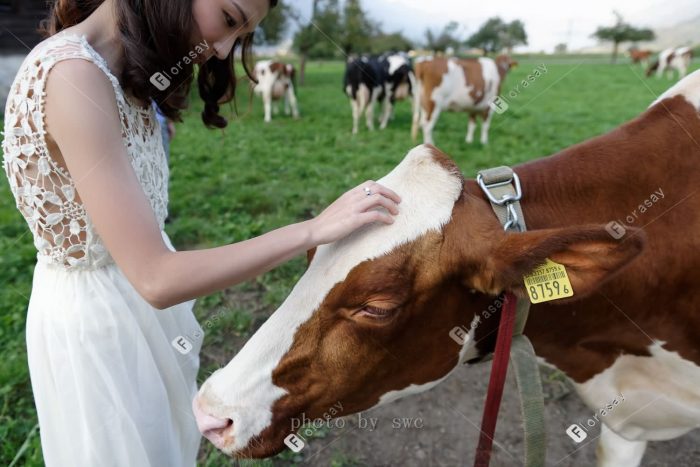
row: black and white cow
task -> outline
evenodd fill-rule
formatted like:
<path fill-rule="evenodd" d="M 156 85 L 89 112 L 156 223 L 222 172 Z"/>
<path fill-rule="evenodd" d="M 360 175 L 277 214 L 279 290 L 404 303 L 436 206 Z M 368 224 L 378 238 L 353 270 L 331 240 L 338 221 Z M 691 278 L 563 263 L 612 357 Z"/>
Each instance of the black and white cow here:
<path fill-rule="evenodd" d="M 358 133 L 358 121 L 364 112 L 368 129 L 374 130 L 374 106 L 378 103 L 383 103 L 383 111 L 380 120 L 380 128 L 385 129 L 392 115 L 395 102 L 412 96 L 415 80 L 411 62 L 405 54 L 385 54 L 379 57 L 371 56 L 363 56 L 350 59 L 347 64 L 344 81 L 344 88 L 346 95 L 350 98 L 353 117 L 353 134 Z"/>

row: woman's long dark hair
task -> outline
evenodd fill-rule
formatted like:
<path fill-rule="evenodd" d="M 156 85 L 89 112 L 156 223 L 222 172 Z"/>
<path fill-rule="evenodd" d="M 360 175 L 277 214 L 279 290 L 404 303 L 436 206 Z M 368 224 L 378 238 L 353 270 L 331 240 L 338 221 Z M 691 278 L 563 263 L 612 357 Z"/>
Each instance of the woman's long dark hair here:
<path fill-rule="evenodd" d="M 142 102 L 156 101 L 163 114 L 172 120 L 181 121 L 181 111 L 188 107 L 188 98 L 194 74 L 194 66 L 190 54 L 195 46 L 189 42 L 194 25 L 192 10 L 192 0 L 119 0 L 114 3 L 117 22 L 123 48 L 124 66 L 119 80 L 122 87 Z M 204 102 L 203 121 L 207 127 L 225 128 L 228 121 L 219 114 L 220 105 L 235 99 L 236 78 L 234 68 L 234 52 L 241 46 L 241 58 L 245 72 L 252 80 L 250 59 L 253 40 L 253 32 L 237 39 L 228 56 L 223 61 L 214 56 L 199 67 L 198 78 L 199 93 Z M 105 0 L 56 0 L 48 18 L 42 22 L 40 31 L 47 37 L 83 21 L 102 4 Z M 170 84 L 165 90 L 159 90 L 149 79 L 158 72 L 167 73 Z M 177 74 L 167 72 L 177 65 Z M 277 0 L 270 0 L 270 7 L 277 5 Z"/>

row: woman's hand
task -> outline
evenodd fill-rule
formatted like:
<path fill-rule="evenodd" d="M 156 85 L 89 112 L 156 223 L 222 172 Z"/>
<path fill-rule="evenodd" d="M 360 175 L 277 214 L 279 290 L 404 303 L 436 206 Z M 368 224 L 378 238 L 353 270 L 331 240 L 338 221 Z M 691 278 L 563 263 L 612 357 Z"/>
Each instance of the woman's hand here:
<path fill-rule="evenodd" d="M 398 204 L 401 200 L 398 194 L 386 187 L 373 181 L 369 180 L 346 192 L 310 222 L 312 231 L 311 236 L 314 246 L 333 242 L 342 238 L 366 224 L 377 221 L 389 224 L 394 223 L 394 216 L 399 213 Z M 385 210 L 377 210 L 378 206 Z"/>

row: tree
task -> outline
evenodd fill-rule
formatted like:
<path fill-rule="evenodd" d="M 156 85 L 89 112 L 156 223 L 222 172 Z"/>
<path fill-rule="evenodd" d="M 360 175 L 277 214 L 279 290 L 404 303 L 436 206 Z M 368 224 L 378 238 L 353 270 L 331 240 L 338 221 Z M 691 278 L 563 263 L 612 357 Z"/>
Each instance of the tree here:
<path fill-rule="evenodd" d="M 388 51 L 393 51 L 397 52 L 402 51 L 407 52 L 415 47 L 412 41 L 404 36 L 401 32 L 387 33 L 380 32 L 372 38 L 372 44 L 371 51 L 374 53 L 380 53 Z"/>
<path fill-rule="evenodd" d="M 502 45 L 507 49 L 508 54 L 512 54 L 513 48 L 518 45 L 527 45 L 527 34 L 523 22 L 518 19 L 506 24 L 501 36 Z"/>
<path fill-rule="evenodd" d="M 624 22 L 623 18 L 619 12 L 615 11 L 616 21 L 615 25 L 608 27 L 600 26 L 592 36 L 604 41 L 613 42 L 612 63 L 616 62 L 618 54 L 619 45 L 624 42 L 632 42 L 653 40 L 655 36 L 654 32 L 650 29 L 646 28 L 638 28 Z"/>
<path fill-rule="evenodd" d="M 255 36 L 255 44 L 272 44 L 280 42 L 287 31 L 289 26 L 289 20 L 292 15 L 292 8 L 285 2 L 279 1 L 276 7 L 271 9 L 266 17 L 261 22 Z"/>
<path fill-rule="evenodd" d="M 369 51 L 371 48 L 373 37 L 377 35 L 379 27 L 367 17 L 366 13 L 362 8 L 360 0 L 346 0 L 343 13 L 342 26 L 343 35 L 341 41 L 341 46 L 346 54 Z"/>
<path fill-rule="evenodd" d="M 474 34 L 467 39 L 466 45 L 470 47 L 482 48 L 484 55 L 497 52 L 506 47 L 508 53 L 512 53 L 512 49 L 516 46 L 522 44 L 527 44 L 527 36 L 523 22 L 519 20 L 514 20 L 509 23 L 504 22 L 500 17 L 492 17 L 485 22 Z"/>
<path fill-rule="evenodd" d="M 342 38 L 337 37 L 337 32 L 342 30 L 342 18 L 339 0 L 321 0 L 318 7 L 312 26 L 313 30 L 314 43 L 309 52 L 309 58 L 337 58 L 342 55 L 342 51 L 339 47 L 338 41 Z"/>
<path fill-rule="evenodd" d="M 338 0 L 313 0 L 312 14 L 308 21 L 304 21 L 298 12 L 293 12 L 292 17 L 297 23 L 299 27 L 293 41 L 295 49 L 300 53 L 300 66 L 299 83 L 303 86 L 305 79 L 305 69 L 308 58 L 324 58 L 337 56 L 339 52 L 333 42 L 328 40 L 327 33 L 340 30 L 340 9 Z"/>
<path fill-rule="evenodd" d="M 566 43 L 559 43 L 555 46 L 554 51 L 554 53 L 557 54 L 566 54 L 568 49 L 568 47 Z"/>
<path fill-rule="evenodd" d="M 472 47 L 481 48 L 486 56 L 490 52 L 496 52 L 502 48 L 502 34 L 506 27 L 506 25 L 500 17 L 492 17 L 485 22 L 474 34 L 467 39 L 466 44 L 467 46 Z"/>
<path fill-rule="evenodd" d="M 457 49 L 460 45 L 461 41 L 456 36 L 456 32 L 459 27 L 459 23 L 451 20 L 438 35 L 434 34 L 432 30 L 426 29 L 425 35 L 426 41 L 426 48 L 435 52 L 444 52 L 449 48 Z"/>

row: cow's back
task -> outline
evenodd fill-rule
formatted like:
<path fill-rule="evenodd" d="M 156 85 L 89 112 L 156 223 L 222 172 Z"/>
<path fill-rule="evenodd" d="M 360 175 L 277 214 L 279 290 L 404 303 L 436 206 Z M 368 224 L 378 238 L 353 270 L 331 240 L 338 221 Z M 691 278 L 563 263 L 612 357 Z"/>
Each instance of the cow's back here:
<path fill-rule="evenodd" d="M 358 91 L 361 85 L 366 86 L 370 91 L 380 85 L 380 70 L 377 61 L 365 57 L 354 59 L 347 62 L 344 80 L 344 92 L 352 99 L 356 99 Z"/>

